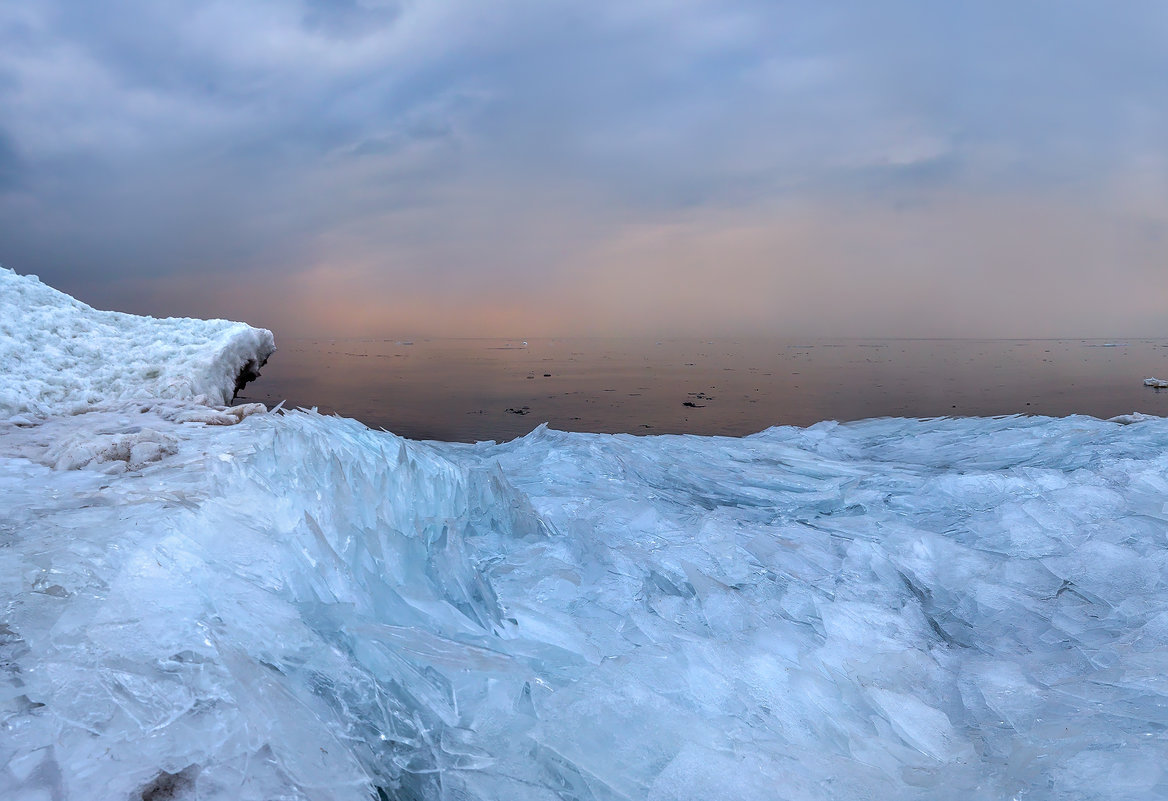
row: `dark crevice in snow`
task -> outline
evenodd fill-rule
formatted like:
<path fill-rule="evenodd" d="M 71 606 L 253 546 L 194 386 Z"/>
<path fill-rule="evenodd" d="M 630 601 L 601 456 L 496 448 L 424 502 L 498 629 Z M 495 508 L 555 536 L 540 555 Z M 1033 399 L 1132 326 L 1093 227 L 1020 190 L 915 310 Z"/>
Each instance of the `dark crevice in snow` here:
<path fill-rule="evenodd" d="M 170 773 L 162 770 L 157 777 L 142 789 L 140 796 L 141 801 L 174 801 L 188 796 L 195 788 L 195 780 L 199 772 L 199 766 L 191 765 L 176 773 Z"/>
<path fill-rule="evenodd" d="M 259 359 L 250 359 L 242 365 L 235 379 L 231 402 L 235 401 L 240 391 L 249 383 L 259 378 L 261 374 L 260 371 L 266 364 L 271 355 L 270 351 L 268 354 Z"/>

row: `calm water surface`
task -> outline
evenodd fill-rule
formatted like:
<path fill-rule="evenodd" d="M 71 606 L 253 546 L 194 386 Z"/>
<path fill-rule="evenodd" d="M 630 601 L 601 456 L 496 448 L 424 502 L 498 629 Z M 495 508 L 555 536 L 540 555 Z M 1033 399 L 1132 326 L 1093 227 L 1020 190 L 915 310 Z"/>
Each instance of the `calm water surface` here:
<path fill-rule="evenodd" d="M 477 339 L 387 340 L 353 339 L 283 340 L 258 381 L 247 388 L 245 400 L 319 408 L 412 438 L 463 441 L 512 439 L 547 421 L 552 428 L 570 431 L 746 435 L 774 425 L 808 425 L 825 419 L 848 420 L 882 416 L 978 416 L 1022 413 L 1061 416 L 1078 413 L 1107 417 L 1135 411 L 1168 415 L 1168 392 L 1143 387 L 1143 377 L 1168 377 L 1168 340 L 885 340 L 785 341 L 754 339 L 678 340 L 590 339 L 502 340 Z"/>

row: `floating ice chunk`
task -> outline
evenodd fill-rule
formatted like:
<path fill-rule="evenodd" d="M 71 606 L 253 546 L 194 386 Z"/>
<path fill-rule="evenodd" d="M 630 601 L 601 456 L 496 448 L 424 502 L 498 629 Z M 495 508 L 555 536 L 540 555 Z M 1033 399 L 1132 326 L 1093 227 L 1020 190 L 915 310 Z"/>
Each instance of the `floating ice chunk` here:
<path fill-rule="evenodd" d="M 1168 388 L 1168 380 L 1160 379 L 1154 377 L 1151 377 L 1144 379 L 1144 385 L 1146 386 L 1158 388 Z"/>
<path fill-rule="evenodd" d="M 188 423 L 193 422 L 214 425 L 233 425 L 252 414 L 263 413 L 267 411 L 266 407 L 259 402 L 226 407 L 218 406 L 191 406 L 177 410 L 167 418 L 180 423 Z"/>
<path fill-rule="evenodd" d="M 1138 412 L 1134 412 L 1129 414 L 1119 415 L 1108 419 L 1108 421 L 1126 425 L 1136 423 L 1159 419 L 1157 416 Z"/>

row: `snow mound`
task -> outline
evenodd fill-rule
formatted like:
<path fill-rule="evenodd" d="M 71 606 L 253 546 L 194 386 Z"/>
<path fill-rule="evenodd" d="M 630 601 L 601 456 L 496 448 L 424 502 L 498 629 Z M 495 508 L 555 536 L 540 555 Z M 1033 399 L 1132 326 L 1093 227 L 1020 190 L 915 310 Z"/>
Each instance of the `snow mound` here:
<path fill-rule="evenodd" d="M 229 404 L 238 386 L 254 377 L 275 348 L 272 332 L 235 322 L 181 318 L 158 319 L 95 309 L 40 282 L 35 276 L 22 276 L 0 267 L 0 418 L 24 415 L 39 418 L 83 412 L 97 406 L 111 406 L 142 399 L 167 399 L 205 405 Z"/>
<path fill-rule="evenodd" d="M 465 445 L 412 442 L 338 418 L 295 412 L 250 416 L 234 427 L 150 423 L 168 437 L 168 458 L 110 476 L 101 465 L 61 472 L 13 450 L 12 443 L 45 433 L 45 425 L 0 437 L 0 695 L 0 794 L 1 798 L 352 799 L 919 799 L 1140 799 L 1168 797 L 1168 419 L 1151 418 L 1127 425 L 1081 417 L 870 421 L 775 429 L 744 439 L 571 434 L 541 429 L 513 443 Z M 89 414 L 55 420 L 54 442 L 95 426 L 122 425 L 107 415 Z"/>
<path fill-rule="evenodd" d="M 19 417 L 0 422 L 0 435 L 3 439 L 5 452 L 57 469 L 65 470 L 92 467 L 111 473 L 140 469 L 175 453 L 180 434 L 176 432 L 176 423 L 211 425 L 234 425 L 250 415 L 268 411 L 263 404 L 243 404 L 232 407 L 210 407 L 175 401 L 155 401 L 117 409 L 89 411 L 81 421 L 74 416 L 29 420 Z"/>

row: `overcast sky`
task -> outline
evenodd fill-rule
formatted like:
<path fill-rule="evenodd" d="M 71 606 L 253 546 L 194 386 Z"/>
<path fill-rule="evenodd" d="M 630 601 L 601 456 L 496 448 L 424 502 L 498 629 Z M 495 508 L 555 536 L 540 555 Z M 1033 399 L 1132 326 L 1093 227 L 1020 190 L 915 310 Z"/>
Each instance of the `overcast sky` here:
<path fill-rule="evenodd" d="M 774 334 L 796 336 L 1077 336 L 1166 335 L 1168 285 L 1168 2 L 985 1 L 981 2 L 656 0 L 161 2 L 157 0 L 20 0 L 0 4 L 0 264 L 42 279 L 96 306 L 160 315 L 225 316 L 271 327 L 280 335 Z"/>

